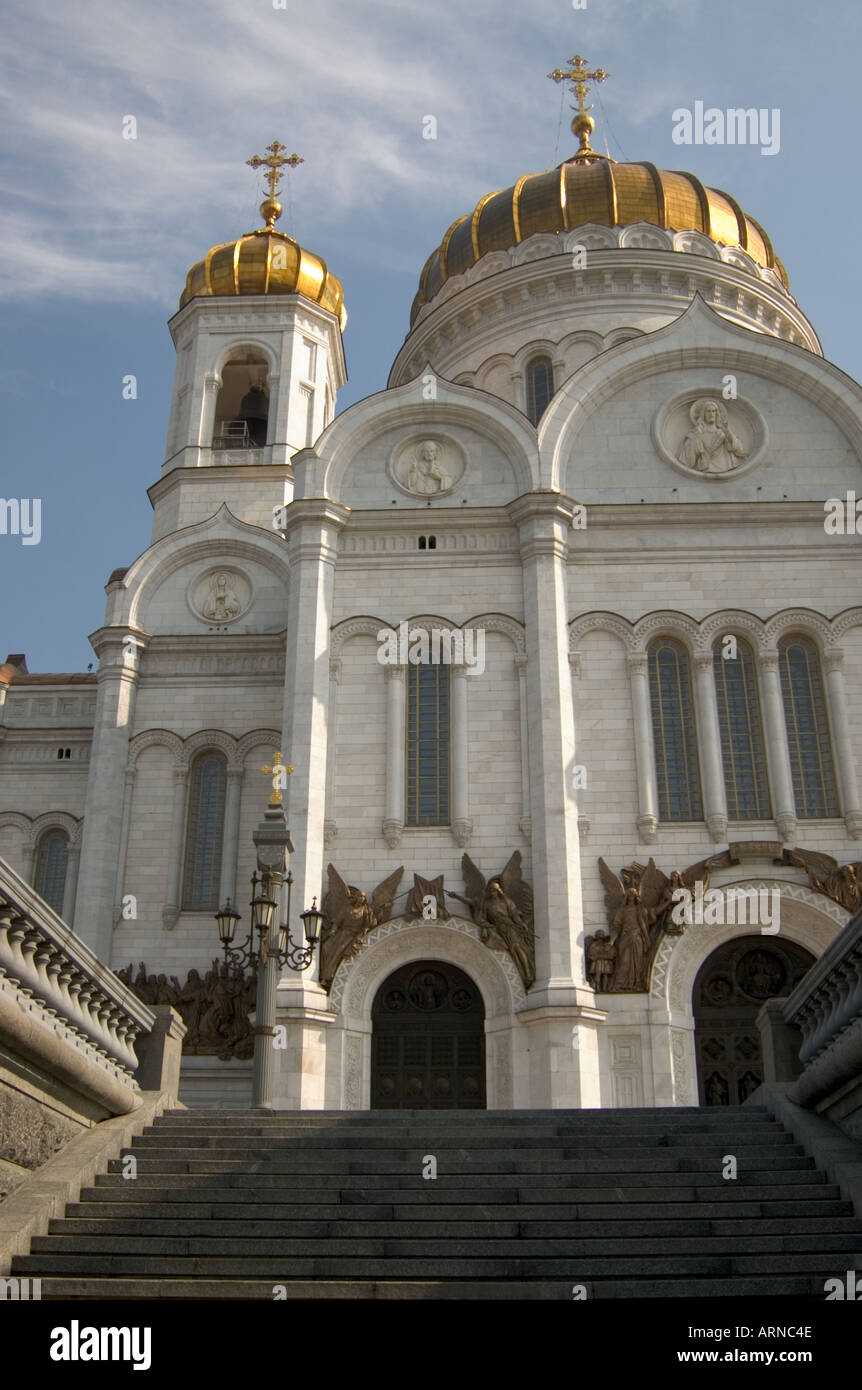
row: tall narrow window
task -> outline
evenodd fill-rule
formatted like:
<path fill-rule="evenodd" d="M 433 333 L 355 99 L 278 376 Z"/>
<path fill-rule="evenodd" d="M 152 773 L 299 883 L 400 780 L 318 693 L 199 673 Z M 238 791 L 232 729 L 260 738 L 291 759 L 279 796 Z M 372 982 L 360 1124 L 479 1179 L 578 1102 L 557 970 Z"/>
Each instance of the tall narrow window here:
<path fill-rule="evenodd" d="M 805 819 L 839 816 L 825 698 L 817 649 L 812 639 L 795 635 L 779 641 L 779 664 L 797 818 Z"/>
<path fill-rule="evenodd" d="M 183 907 L 189 910 L 214 910 L 219 906 L 218 895 L 220 877 L 227 774 L 227 760 L 221 753 L 207 752 L 197 758 L 192 767 L 186 841 Z"/>
<path fill-rule="evenodd" d="M 407 666 L 406 824 L 412 826 L 448 825 L 450 821 L 449 794 L 449 667 L 444 663 L 415 664 Z"/>
<path fill-rule="evenodd" d="M 723 657 L 724 641 L 720 637 L 713 646 L 713 662 L 728 814 L 730 820 L 747 820 L 768 819 L 771 815 L 761 717 L 753 650 L 746 641 L 737 638 L 736 655 L 733 659 Z"/>
<path fill-rule="evenodd" d="M 41 836 L 38 844 L 34 884 L 36 891 L 58 914 L 62 913 L 68 858 L 68 836 L 62 830 L 49 830 Z"/>
<path fill-rule="evenodd" d="M 669 638 L 659 638 L 648 648 L 651 707 L 658 784 L 659 816 L 662 821 L 689 821 L 703 818 L 691 684 L 689 656 L 681 643 Z"/>
<path fill-rule="evenodd" d="M 527 399 L 528 415 L 533 424 L 537 425 L 554 393 L 552 361 L 547 356 L 535 357 L 528 363 L 526 371 Z"/>

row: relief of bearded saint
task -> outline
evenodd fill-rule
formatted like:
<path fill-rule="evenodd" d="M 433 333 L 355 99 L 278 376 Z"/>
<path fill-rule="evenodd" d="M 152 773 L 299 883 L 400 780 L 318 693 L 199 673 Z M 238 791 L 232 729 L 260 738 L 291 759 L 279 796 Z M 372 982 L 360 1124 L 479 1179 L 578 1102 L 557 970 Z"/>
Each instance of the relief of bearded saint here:
<path fill-rule="evenodd" d="M 727 413 L 721 402 L 708 398 L 701 398 L 693 403 L 688 414 L 695 429 L 686 436 L 677 455 L 679 461 L 688 467 L 702 472 L 717 474 L 729 472 L 738 467 L 748 456 L 740 441 L 729 428 Z"/>

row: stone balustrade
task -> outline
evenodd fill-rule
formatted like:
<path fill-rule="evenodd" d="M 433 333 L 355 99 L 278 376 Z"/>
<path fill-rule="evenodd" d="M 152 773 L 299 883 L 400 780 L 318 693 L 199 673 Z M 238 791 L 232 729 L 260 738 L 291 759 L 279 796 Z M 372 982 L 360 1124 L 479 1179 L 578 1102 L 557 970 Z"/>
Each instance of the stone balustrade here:
<path fill-rule="evenodd" d="M 862 1138 L 862 910 L 852 917 L 786 1000 L 769 1000 L 758 1017 L 763 1047 L 765 1082 L 795 1082 L 787 1097 L 798 1105 L 815 1110 L 832 1120 L 853 1137 Z M 776 1065 L 770 1065 L 770 1058 L 784 1059 Z"/>
<path fill-rule="evenodd" d="M 89 1093 L 99 1092 L 99 1099 L 115 1112 L 135 1108 L 139 1086 L 134 1077 L 139 1065 L 134 1045 L 141 1034 L 152 1034 L 155 1016 L 5 861 L 0 860 L 0 1030 L 16 1051 L 16 1042 L 29 1054 L 37 1053 L 42 1060 L 67 1058 L 60 1070 L 82 1075 Z"/>

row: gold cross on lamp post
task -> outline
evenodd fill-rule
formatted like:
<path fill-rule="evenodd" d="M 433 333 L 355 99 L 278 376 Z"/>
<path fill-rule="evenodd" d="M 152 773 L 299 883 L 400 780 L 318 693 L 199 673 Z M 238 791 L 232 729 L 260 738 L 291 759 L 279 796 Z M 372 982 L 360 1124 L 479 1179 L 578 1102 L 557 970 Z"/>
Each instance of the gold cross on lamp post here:
<path fill-rule="evenodd" d="M 272 792 L 268 805 L 273 806 L 280 806 L 283 801 L 282 789 L 286 786 L 286 777 L 294 771 L 293 767 L 282 763 L 282 751 L 274 753 L 272 765 L 265 765 L 261 766 L 261 773 L 272 776 Z"/>
<path fill-rule="evenodd" d="M 581 55 L 577 55 L 569 60 L 569 70 L 556 69 L 547 76 L 558 83 L 566 81 L 570 83 L 578 104 L 572 108 L 576 113 L 571 125 L 573 132 L 579 139 L 579 148 L 571 162 L 591 163 L 604 157 L 592 150 L 589 141 L 590 135 L 595 128 L 595 122 L 588 113 L 593 108 L 585 105 L 589 82 L 604 82 L 611 75 L 601 67 L 589 72 L 587 62 Z"/>
<path fill-rule="evenodd" d="M 294 168 L 305 160 L 296 153 L 286 156 L 281 153 L 288 147 L 275 140 L 267 148 L 268 158 L 255 155 L 245 162 L 255 170 L 264 166 L 267 170 L 266 179 L 269 186 L 269 197 L 261 204 L 260 211 L 270 229 L 274 227 L 274 223 L 281 215 L 283 208 L 276 198 L 279 184 L 282 176 L 281 171 L 284 166 Z"/>

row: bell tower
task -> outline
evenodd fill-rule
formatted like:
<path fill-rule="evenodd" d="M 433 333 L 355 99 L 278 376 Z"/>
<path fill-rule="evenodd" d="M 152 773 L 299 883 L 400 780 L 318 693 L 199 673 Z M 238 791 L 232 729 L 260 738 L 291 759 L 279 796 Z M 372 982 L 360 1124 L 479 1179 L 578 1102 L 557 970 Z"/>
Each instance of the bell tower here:
<path fill-rule="evenodd" d="M 342 285 L 320 258 L 274 226 L 284 210 L 276 196 L 285 168 L 291 170 L 304 161 L 274 140 L 264 157 L 256 155 L 247 161 L 252 168 L 266 170 L 267 195 L 259 208 L 265 225 L 232 241 L 212 247 L 188 272 L 178 311 L 169 323 L 177 357 L 165 457 L 159 481 L 149 491 L 154 507 L 153 541 L 213 513 L 224 501 L 240 519 L 270 527 L 274 508 L 292 500 L 292 456 L 312 443 L 333 418 L 337 393 L 347 378 L 342 339 L 346 318 Z"/>

